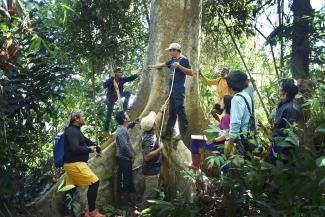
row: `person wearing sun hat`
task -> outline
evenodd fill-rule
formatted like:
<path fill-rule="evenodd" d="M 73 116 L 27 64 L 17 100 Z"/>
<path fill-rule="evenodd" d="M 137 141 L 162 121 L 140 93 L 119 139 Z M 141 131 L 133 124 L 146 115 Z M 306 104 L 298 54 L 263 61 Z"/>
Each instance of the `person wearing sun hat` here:
<path fill-rule="evenodd" d="M 184 103 L 185 99 L 185 85 L 186 75 L 193 76 L 191 66 L 187 57 L 182 54 L 182 46 L 178 43 L 173 43 L 165 50 L 169 51 L 171 58 L 166 62 L 148 66 L 149 69 L 157 68 L 168 67 L 170 72 L 169 86 L 171 93 L 169 104 L 169 117 L 166 128 L 165 132 L 162 137 L 165 139 L 171 139 L 173 129 L 175 124 L 178 116 L 180 132 L 175 138 L 177 140 L 183 139 L 186 133 L 188 125 L 188 121 L 186 116 Z M 172 89 L 171 89 L 173 74 L 174 72 L 174 81 Z"/>
<path fill-rule="evenodd" d="M 141 138 L 141 142 L 143 157 L 142 172 L 144 176 L 145 184 L 145 189 L 141 206 L 143 209 L 147 204 L 147 199 L 154 199 L 156 196 L 158 185 L 161 164 L 162 158 L 161 150 L 163 149 L 163 144 L 160 142 L 158 145 L 158 140 L 156 134 L 156 129 L 159 125 L 164 111 L 164 106 L 162 106 L 160 110 L 157 114 L 152 111 L 140 121 L 140 126 L 143 131 Z"/>

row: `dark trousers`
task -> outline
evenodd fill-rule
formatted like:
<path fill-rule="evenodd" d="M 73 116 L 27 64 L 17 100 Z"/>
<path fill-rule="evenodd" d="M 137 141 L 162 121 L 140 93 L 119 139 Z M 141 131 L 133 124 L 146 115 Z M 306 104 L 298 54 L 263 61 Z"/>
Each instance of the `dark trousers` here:
<path fill-rule="evenodd" d="M 135 189 L 134 188 L 134 184 L 132 166 L 132 161 L 118 158 L 116 158 L 118 167 L 118 178 L 117 182 L 118 186 L 117 185 L 118 197 L 118 206 L 121 208 L 126 205 L 128 205 L 131 201 L 132 203 L 132 197 L 131 193 L 134 193 Z"/>
<path fill-rule="evenodd" d="M 111 118 L 113 113 L 115 102 L 109 100 L 107 104 L 107 109 L 105 125 L 105 131 L 109 131 L 110 130 L 110 126 Z M 123 108 L 124 111 L 127 110 L 129 101 L 131 94 L 130 92 L 126 91 L 120 96 L 123 97 L 124 97 Z"/>
<path fill-rule="evenodd" d="M 134 192 L 134 184 L 132 166 L 132 161 L 130 160 L 125 160 L 120 158 L 116 158 L 118 167 L 118 192 L 123 192 L 130 193 Z"/>
<path fill-rule="evenodd" d="M 179 126 L 180 134 L 183 136 L 185 136 L 187 130 L 188 124 L 188 122 L 185 111 L 184 102 L 185 96 L 182 94 L 174 94 L 172 93 L 170 98 L 169 107 L 169 117 L 166 128 L 166 135 L 171 135 L 172 133 L 173 128 L 176 122 L 177 116 L 179 120 Z"/>

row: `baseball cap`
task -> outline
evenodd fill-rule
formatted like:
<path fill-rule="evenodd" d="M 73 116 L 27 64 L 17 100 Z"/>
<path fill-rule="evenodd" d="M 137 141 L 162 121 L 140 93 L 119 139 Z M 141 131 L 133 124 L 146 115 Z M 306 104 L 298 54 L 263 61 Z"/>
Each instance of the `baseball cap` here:
<path fill-rule="evenodd" d="M 149 114 L 143 118 L 142 119 L 140 123 L 140 126 L 142 130 L 146 131 L 150 131 L 154 126 L 156 118 L 156 113 L 152 111 Z"/>
<path fill-rule="evenodd" d="M 168 48 L 164 49 L 167 50 L 169 50 L 167 51 L 174 49 L 181 51 L 181 45 L 178 43 L 171 43 Z"/>

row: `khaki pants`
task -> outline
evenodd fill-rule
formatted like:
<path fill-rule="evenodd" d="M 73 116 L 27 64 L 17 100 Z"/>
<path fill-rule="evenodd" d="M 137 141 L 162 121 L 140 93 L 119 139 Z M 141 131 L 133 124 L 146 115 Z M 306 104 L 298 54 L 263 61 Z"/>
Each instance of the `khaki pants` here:
<path fill-rule="evenodd" d="M 145 184 L 145 189 L 142 202 L 142 208 L 146 207 L 148 205 L 147 200 L 154 199 L 156 199 L 158 186 L 159 177 L 159 173 L 158 175 L 150 176 L 144 176 Z"/>

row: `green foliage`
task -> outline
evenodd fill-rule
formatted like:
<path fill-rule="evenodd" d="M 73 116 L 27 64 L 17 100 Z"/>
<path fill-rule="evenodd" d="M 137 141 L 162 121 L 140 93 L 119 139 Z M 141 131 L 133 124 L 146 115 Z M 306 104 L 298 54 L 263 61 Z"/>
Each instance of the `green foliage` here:
<path fill-rule="evenodd" d="M 118 209 L 116 209 L 112 206 L 111 205 L 107 205 L 103 207 L 103 209 L 105 216 L 109 217 L 122 216 L 126 216 L 126 211 Z"/>
<path fill-rule="evenodd" d="M 279 153 L 278 158 L 284 160 L 278 160 L 276 167 L 260 159 L 246 160 L 238 155 L 234 155 L 228 158 L 224 155 L 209 156 L 207 159 L 209 166 L 216 169 L 222 165 L 225 166 L 227 173 L 222 173 L 217 177 L 206 177 L 207 180 L 201 178 L 202 174 L 189 173 L 185 173 L 189 181 L 194 181 L 197 183 L 203 182 L 208 185 L 208 189 L 203 191 L 198 191 L 197 199 L 193 204 L 188 202 L 187 206 L 194 206 L 188 209 L 200 211 L 197 213 L 192 211 L 191 215 L 200 216 L 297 216 L 323 216 L 325 212 L 323 208 L 324 194 L 324 187 L 325 180 L 323 176 L 324 172 L 324 156 L 315 154 L 304 145 L 298 146 L 292 143 L 290 153 L 287 157 Z M 156 201 L 148 210 L 155 206 L 159 207 L 159 211 L 170 210 L 176 206 L 185 207 L 174 201 L 167 202 L 163 201 Z M 283 139 L 291 140 L 293 130 L 288 137 Z M 171 216 L 184 216 L 181 214 Z"/>
<path fill-rule="evenodd" d="M 204 131 L 207 135 L 208 142 L 209 141 L 213 139 L 216 138 L 224 133 L 223 132 L 216 124 L 210 124 L 208 129 L 204 130 Z"/>
<path fill-rule="evenodd" d="M 64 185 L 65 181 L 63 179 L 61 183 L 58 187 L 58 192 L 65 192 L 70 190 L 76 187 L 75 185 Z"/>
<path fill-rule="evenodd" d="M 178 193 L 177 197 L 171 201 L 169 202 L 162 200 L 149 200 L 148 202 L 150 203 L 150 207 L 145 209 L 142 211 L 140 216 L 152 216 L 163 217 L 167 216 L 174 217 L 192 217 L 197 216 L 197 210 L 194 206 L 194 204 L 189 204 L 185 201 L 183 196 Z"/>
<path fill-rule="evenodd" d="M 68 208 L 73 210 L 73 213 L 80 213 L 81 211 L 81 206 L 76 197 L 72 197 L 72 195 L 68 194 L 66 194 L 66 196 L 69 201 L 68 205 L 67 203 Z M 62 180 L 62 181 L 58 187 L 57 191 L 60 192 L 66 192 L 76 187 L 75 185 L 65 185 L 65 180 Z"/>

